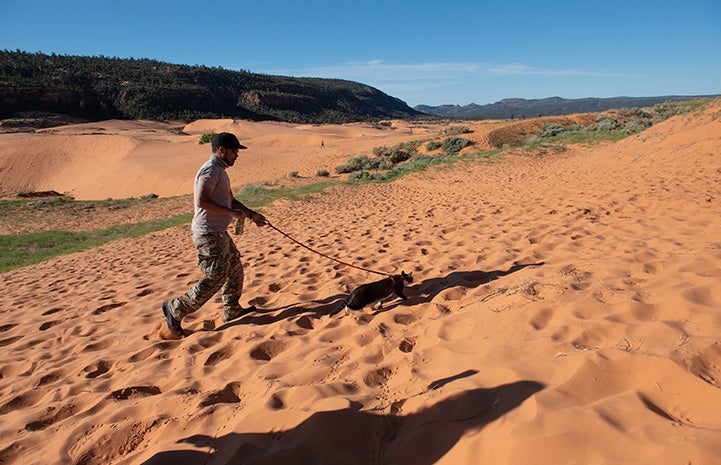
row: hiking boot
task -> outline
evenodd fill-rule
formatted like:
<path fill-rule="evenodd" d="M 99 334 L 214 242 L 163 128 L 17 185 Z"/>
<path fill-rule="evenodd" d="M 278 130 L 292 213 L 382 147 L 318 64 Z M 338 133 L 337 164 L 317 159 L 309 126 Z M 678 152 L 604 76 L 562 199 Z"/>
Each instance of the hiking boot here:
<path fill-rule="evenodd" d="M 168 305 L 168 302 L 162 302 L 162 310 L 168 329 L 173 333 L 178 335 L 182 335 L 183 333 L 180 320 L 177 320 L 172 314 Z"/>
<path fill-rule="evenodd" d="M 254 311 L 256 311 L 256 307 L 251 305 L 247 308 L 243 309 L 243 308 L 239 306 L 235 308 L 231 309 L 224 309 L 224 322 L 229 322 Z"/>

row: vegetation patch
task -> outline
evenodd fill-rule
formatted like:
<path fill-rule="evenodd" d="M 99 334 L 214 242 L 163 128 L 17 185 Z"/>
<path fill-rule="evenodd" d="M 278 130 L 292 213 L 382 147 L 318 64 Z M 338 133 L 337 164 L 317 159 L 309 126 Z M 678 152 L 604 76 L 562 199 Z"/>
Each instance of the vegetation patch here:
<path fill-rule="evenodd" d="M 259 185 L 248 185 L 240 194 L 236 195 L 236 198 L 250 208 L 256 208 L 270 204 L 276 200 L 283 198 L 293 200 L 302 198 L 310 195 L 324 192 L 327 188 L 336 184 L 333 180 L 328 180 L 301 186 L 289 188 L 283 187 L 272 189 Z"/>
<path fill-rule="evenodd" d="M 455 136 L 446 138 L 442 143 L 442 147 L 447 155 L 454 155 L 458 154 L 461 150 L 470 144 L 470 141 L 464 138 Z"/>
<path fill-rule="evenodd" d="M 640 132 L 671 117 L 697 110 L 708 104 L 709 99 L 698 99 L 680 102 L 664 102 L 649 108 L 634 108 L 607 112 L 599 115 L 592 114 L 563 117 L 548 117 L 511 124 L 490 132 L 489 140 L 492 145 L 499 148 L 508 147 L 536 147 L 546 142 L 567 143 L 594 143 L 602 141 L 616 141 Z"/>
<path fill-rule="evenodd" d="M 472 131 L 466 126 L 449 126 L 443 130 L 442 133 L 448 136 L 463 134 L 471 133 Z"/>
<path fill-rule="evenodd" d="M 436 140 L 431 140 L 433 141 L 429 141 L 426 145 L 426 149 L 429 153 L 430 152 L 434 151 L 442 147 L 442 143 L 441 142 Z"/>
<path fill-rule="evenodd" d="M 206 133 L 201 136 L 199 140 L 199 145 L 202 145 L 207 144 L 212 142 L 213 137 L 215 137 L 216 133 Z"/>
<path fill-rule="evenodd" d="M 166 219 L 140 223 L 114 226 L 106 229 L 86 232 L 75 232 L 54 230 L 34 233 L 14 235 L 0 235 L 0 273 L 24 266 L 36 263 L 61 255 L 81 251 L 104 244 L 113 240 L 136 237 L 189 222 L 193 215 L 187 214 Z"/>

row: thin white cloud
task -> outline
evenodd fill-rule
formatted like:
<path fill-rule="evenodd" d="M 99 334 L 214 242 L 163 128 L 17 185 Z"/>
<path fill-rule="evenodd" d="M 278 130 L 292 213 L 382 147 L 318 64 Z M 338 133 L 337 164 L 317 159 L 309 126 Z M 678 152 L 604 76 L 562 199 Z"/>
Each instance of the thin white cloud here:
<path fill-rule="evenodd" d="M 390 81 L 420 81 L 440 79 L 445 79 L 464 74 L 473 74 L 479 71 L 478 65 L 471 63 L 455 63 L 451 62 L 404 64 L 390 64 L 380 60 L 376 59 L 363 62 L 351 62 L 335 65 L 302 68 L 296 69 L 281 69 L 266 71 L 272 74 L 277 74 L 299 76 L 322 77 L 347 79 L 359 81 L 375 80 Z"/>
<path fill-rule="evenodd" d="M 404 64 L 389 63 L 379 58 L 366 61 L 356 61 L 324 66 L 296 68 L 252 70 L 269 74 L 302 77 L 314 77 L 350 80 L 366 84 L 413 103 L 434 104 L 475 101 L 490 101 L 498 95 L 502 98 L 523 94 L 516 89 L 508 86 L 510 81 L 514 81 L 519 86 L 517 79 L 505 79 L 512 77 L 525 77 L 529 80 L 536 78 L 572 78 L 603 79 L 624 77 L 623 75 L 595 71 L 564 69 L 542 69 L 520 64 L 496 64 L 465 62 L 431 62 Z M 558 90 L 549 90 L 549 95 L 558 95 Z M 531 85 L 524 80 L 524 89 Z"/>
<path fill-rule="evenodd" d="M 542 76 L 619 77 L 617 74 L 592 71 L 565 69 L 540 69 L 520 64 L 486 64 L 467 62 L 437 62 L 406 64 L 392 64 L 379 59 L 374 59 L 369 61 L 359 62 L 350 62 L 334 65 L 289 69 L 263 70 L 270 74 L 347 79 L 364 82 L 432 81 L 459 78 L 510 75 Z"/>
<path fill-rule="evenodd" d="M 574 76 L 597 77 L 621 77 L 617 74 L 597 72 L 593 71 L 573 70 L 560 70 L 536 69 L 525 65 L 513 64 L 499 64 L 495 65 L 490 65 L 485 68 L 485 72 L 492 75 L 525 75 L 548 76 Z"/>

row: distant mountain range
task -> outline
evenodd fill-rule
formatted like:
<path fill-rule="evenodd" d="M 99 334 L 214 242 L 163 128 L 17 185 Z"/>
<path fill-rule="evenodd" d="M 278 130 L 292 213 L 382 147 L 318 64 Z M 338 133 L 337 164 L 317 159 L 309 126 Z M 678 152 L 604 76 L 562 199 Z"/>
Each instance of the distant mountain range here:
<path fill-rule="evenodd" d="M 423 113 L 450 118 L 469 119 L 494 119 L 527 118 L 542 116 L 553 116 L 580 113 L 590 113 L 615 109 L 648 107 L 668 101 L 685 101 L 700 98 L 712 98 L 718 95 L 706 95 L 704 96 L 675 96 L 641 97 L 592 98 L 566 99 L 559 97 L 554 97 L 539 99 L 507 98 L 492 104 L 480 105 L 473 103 L 464 106 L 454 105 L 429 106 L 425 105 L 419 105 L 413 108 Z"/>

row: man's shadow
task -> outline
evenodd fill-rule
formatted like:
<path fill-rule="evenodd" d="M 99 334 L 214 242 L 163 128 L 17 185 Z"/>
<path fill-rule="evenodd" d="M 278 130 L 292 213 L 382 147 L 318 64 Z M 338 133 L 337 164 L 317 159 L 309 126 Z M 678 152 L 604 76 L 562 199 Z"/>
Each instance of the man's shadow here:
<path fill-rule="evenodd" d="M 443 277 L 427 279 L 416 285 L 408 286 L 407 290 L 408 300 L 404 301 L 396 299 L 392 301 L 390 305 L 384 304 L 383 308 L 374 312 L 374 314 L 390 310 L 398 306 L 410 306 L 420 303 L 426 303 L 431 301 L 443 290 L 458 286 L 468 289 L 477 287 L 531 266 L 543 266 L 544 262 L 521 264 L 515 263 L 507 270 L 479 271 L 455 271 Z M 296 303 L 277 308 L 264 308 L 222 326 L 217 329 L 222 330 L 232 326 L 245 324 L 266 325 L 304 315 L 317 319 L 327 315 L 333 315 L 340 311 L 348 294 L 337 294 L 326 298 L 302 303 Z M 302 325 L 310 323 L 298 322 Z"/>
<path fill-rule="evenodd" d="M 314 464 L 354 464 L 359 465 L 384 463 L 393 464 L 432 465 L 456 445 L 459 439 L 471 431 L 478 431 L 519 406 L 527 399 L 544 388 L 543 384 L 534 381 L 524 380 L 495 387 L 469 390 L 407 415 L 399 414 L 405 401 L 395 402 L 387 414 L 359 410 L 359 406 L 338 410 L 318 412 L 291 429 L 252 433 L 232 433 L 217 438 L 206 435 L 196 435 L 179 440 L 205 450 L 175 450 L 159 452 L 142 465 L 167 465 L 217 462 L 230 464 L 267 465 L 283 463 Z M 427 390 L 436 389 L 457 378 L 467 376 L 469 371 L 453 377 L 431 383 Z"/>

